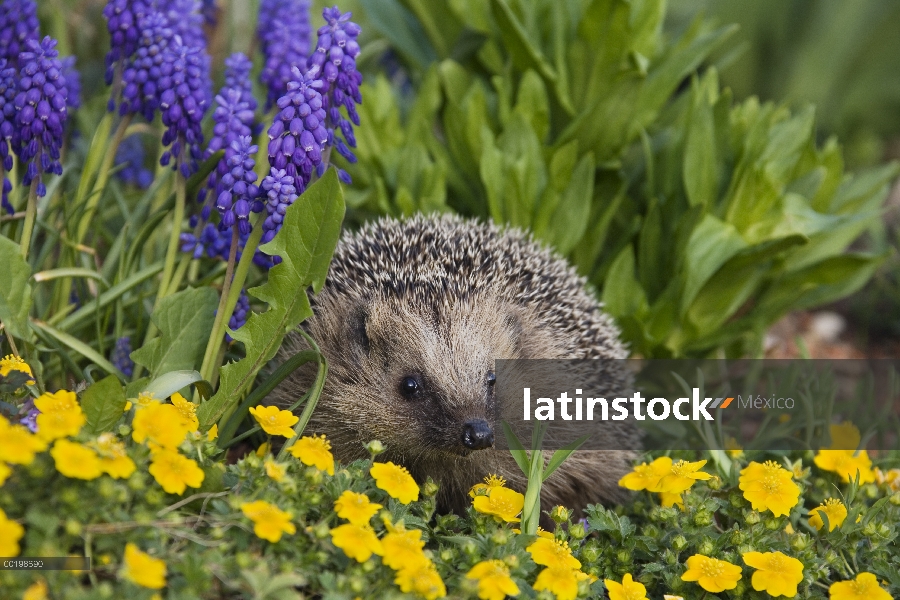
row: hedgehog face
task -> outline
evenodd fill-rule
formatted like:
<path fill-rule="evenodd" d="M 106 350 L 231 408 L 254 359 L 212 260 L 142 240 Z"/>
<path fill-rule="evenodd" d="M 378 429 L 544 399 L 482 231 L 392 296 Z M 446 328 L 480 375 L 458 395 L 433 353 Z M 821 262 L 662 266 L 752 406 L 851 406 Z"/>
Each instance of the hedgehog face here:
<path fill-rule="evenodd" d="M 356 429 L 360 440 L 381 439 L 394 451 L 407 456 L 440 453 L 462 456 L 492 446 L 495 434 L 492 413 L 494 406 L 494 360 L 522 356 L 522 329 L 517 306 L 484 298 L 450 304 L 437 311 L 432 307 L 407 303 L 388 298 L 372 300 L 355 307 L 343 321 L 343 334 L 328 339 L 322 347 L 332 365 L 323 403 L 336 413 L 331 417 Z"/>

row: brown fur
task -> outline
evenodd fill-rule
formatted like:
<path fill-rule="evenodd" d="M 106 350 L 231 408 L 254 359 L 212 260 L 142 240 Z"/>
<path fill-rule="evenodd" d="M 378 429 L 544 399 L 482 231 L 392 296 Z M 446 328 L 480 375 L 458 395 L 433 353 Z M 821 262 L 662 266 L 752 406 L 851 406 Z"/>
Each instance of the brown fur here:
<path fill-rule="evenodd" d="M 337 458 L 344 462 L 368 456 L 362 445 L 373 439 L 382 440 L 388 451 L 378 459 L 404 464 L 419 482 L 430 476 L 440 484 L 439 509 L 459 511 L 470 502 L 466 492 L 491 472 L 504 476 L 513 488 L 524 492 L 525 478 L 506 450 L 469 450 L 463 446 L 459 431 L 468 419 L 489 418 L 488 407 L 493 395 L 486 377 L 500 358 L 626 358 L 627 351 L 618 339 L 618 330 L 584 288 L 584 283 L 565 262 L 518 232 L 455 217 L 419 217 L 403 221 L 385 219 L 341 239 L 324 290 L 313 299 L 314 316 L 304 324 L 329 361 L 329 375 L 308 431 L 327 434 Z M 623 424 L 619 450 L 576 452 L 545 483 L 541 499 L 545 507 L 560 503 L 579 512 L 588 503 L 622 501 L 625 492 L 616 483 L 631 467 L 639 439 Z M 277 389 L 270 401 L 283 406 L 291 403 L 309 387 L 315 370 L 300 369 Z M 422 396 L 413 401 L 400 394 L 399 381 L 413 373 L 424 386 Z M 302 336 L 289 335 L 280 353 L 282 359 L 307 347 Z"/>

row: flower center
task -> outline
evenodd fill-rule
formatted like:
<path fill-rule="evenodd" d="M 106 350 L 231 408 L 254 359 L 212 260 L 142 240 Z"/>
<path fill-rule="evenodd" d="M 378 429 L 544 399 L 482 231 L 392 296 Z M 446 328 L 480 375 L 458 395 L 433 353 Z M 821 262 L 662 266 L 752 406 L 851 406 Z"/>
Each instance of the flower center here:
<path fill-rule="evenodd" d="M 673 475 L 680 476 L 684 476 L 689 473 L 692 472 L 685 460 L 680 460 L 671 467 L 671 471 Z"/>
<path fill-rule="evenodd" d="M 701 569 L 705 576 L 711 578 L 717 578 L 722 574 L 723 570 L 722 565 L 716 561 L 712 560 L 707 560 L 704 564 Z"/>
<path fill-rule="evenodd" d="M 780 555 L 776 554 L 776 555 L 770 557 L 769 562 L 769 569 L 775 571 L 782 571 L 785 567 L 785 562 Z"/>
<path fill-rule="evenodd" d="M 854 580 L 852 583 L 852 589 L 856 595 L 862 597 L 870 592 L 871 588 L 870 581 L 866 581 Z"/>
<path fill-rule="evenodd" d="M 777 494 L 780 490 L 780 481 L 778 477 L 770 475 L 764 478 L 762 482 L 762 485 L 765 491 L 770 494 Z"/>

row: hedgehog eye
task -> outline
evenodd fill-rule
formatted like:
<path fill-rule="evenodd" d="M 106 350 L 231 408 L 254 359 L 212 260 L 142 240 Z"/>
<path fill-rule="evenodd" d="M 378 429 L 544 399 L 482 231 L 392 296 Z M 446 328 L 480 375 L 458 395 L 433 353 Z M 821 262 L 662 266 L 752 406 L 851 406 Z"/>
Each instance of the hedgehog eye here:
<path fill-rule="evenodd" d="M 411 376 L 407 376 L 401 380 L 399 389 L 401 394 L 409 398 L 413 397 L 420 389 L 420 385 L 416 378 Z"/>
<path fill-rule="evenodd" d="M 494 372 L 493 371 L 489 371 L 487 377 L 487 382 L 489 386 L 493 386 L 496 382 L 496 376 Z"/>

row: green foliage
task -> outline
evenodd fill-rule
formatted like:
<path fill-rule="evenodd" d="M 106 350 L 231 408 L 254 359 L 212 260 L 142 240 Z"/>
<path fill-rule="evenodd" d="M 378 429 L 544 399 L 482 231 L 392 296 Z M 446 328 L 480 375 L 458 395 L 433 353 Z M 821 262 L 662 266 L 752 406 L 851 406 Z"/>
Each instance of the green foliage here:
<path fill-rule="evenodd" d="M 271 269 L 267 283 L 249 291 L 270 306 L 266 312 L 252 314 L 246 324 L 231 335 L 245 346 L 245 358 L 222 368 L 221 383 L 216 394 L 199 408 L 198 413 L 202 429 L 206 430 L 239 401 L 241 395 L 253 381 L 256 375 L 276 353 L 285 334 L 312 314 L 305 290 L 311 286 L 314 292 L 321 290 L 339 236 L 344 213 L 343 195 L 335 171 L 330 170 L 293 203 L 287 212 L 281 232 L 262 250 L 281 257 L 282 262 Z"/>
<path fill-rule="evenodd" d="M 363 87 L 365 95 L 378 98 L 360 127 L 360 165 L 367 175 L 355 181 L 350 204 L 361 213 L 405 214 L 415 210 L 449 208 L 527 229 L 573 261 L 607 303 L 607 309 L 618 320 L 633 351 L 646 356 L 695 356 L 723 350 L 733 356 L 758 352 L 765 329 L 789 310 L 824 304 L 854 292 L 866 282 L 883 256 L 844 252 L 876 220 L 888 184 L 898 172 L 894 164 L 856 175 L 846 174 L 837 142 L 816 145 L 812 107 L 793 113 L 781 106 L 750 100 L 735 105 L 730 91 L 720 89 L 715 68 L 699 68 L 734 31 L 695 20 L 670 42 L 662 34 L 664 3 L 658 0 L 569 2 L 451 2 L 441 15 L 443 26 L 437 32 L 411 1 L 402 23 L 388 31 L 380 26 L 387 11 L 403 11 L 396 1 L 364 4 L 366 14 L 408 62 L 418 86 L 407 119 L 402 119 L 385 78 Z M 432 176 L 419 204 L 407 200 L 412 185 L 396 176 L 405 155 L 446 179 L 446 196 L 435 190 L 439 179 Z M 428 51 L 411 48 L 405 39 L 423 37 L 431 42 Z"/>
<path fill-rule="evenodd" d="M 28 315 L 32 305 L 31 286 L 28 280 L 31 274 L 31 269 L 21 254 L 20 246 L 7 238 L 0 236 L 0 264 L 4 264 L 4 283 L 0 290 L 0 321 L 12 336 L 30 339 L 31 335 L 28 326 Z"/>
<path fill-rule="evenodd" d="M 81 406 L 87 421 L 85 428 L 88 433 L 95 434 L 111 431 L 122 415 L 126 404 L 124 389 L 115 376 L 111 375 L 85 389 L 81 399 Z"/>

